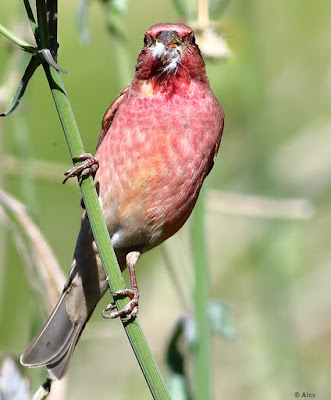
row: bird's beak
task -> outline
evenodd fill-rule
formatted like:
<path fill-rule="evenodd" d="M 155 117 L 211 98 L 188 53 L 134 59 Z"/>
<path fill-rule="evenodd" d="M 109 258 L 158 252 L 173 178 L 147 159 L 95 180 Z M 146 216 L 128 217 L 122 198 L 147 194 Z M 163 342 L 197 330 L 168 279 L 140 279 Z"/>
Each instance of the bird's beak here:
<path fill-rule="evenodd" d="M 182 46 L 183 42 L 176 32 L 170 31 L 163 31 L 157 36 L 156 43 L 153 49 L 153 55 L 158 59 L 162 61 L 167 61 L 171 62 L 172 60 L 171 66 L 169 65 L 168 69 L 176 69 L 183 47 Z"/>
<path fill-rule="evenodd" d="M 170 50 L 171 49 L 181 45 L 182 44 L 182 40 L 181 39 L 176 32 L 170 31 L 164 31 L 158 36 L 157 41 L 157 42 L 162 43 L 165 47 L 165 48 Z"/>
<path fill-rule="evenodd" d="M 164 72 L 168 73 L 172 72 L 176 73 L 179 65 L 181 61 L 181 57 L 182 51 L 184 47 L 183 42 L 176 32 L 170 31 L 163 31 L 157 36 L 156 42 L 154 46 L 151 50 L 154 57 L 159 60 L 162 64 L 163 73 Z"/>

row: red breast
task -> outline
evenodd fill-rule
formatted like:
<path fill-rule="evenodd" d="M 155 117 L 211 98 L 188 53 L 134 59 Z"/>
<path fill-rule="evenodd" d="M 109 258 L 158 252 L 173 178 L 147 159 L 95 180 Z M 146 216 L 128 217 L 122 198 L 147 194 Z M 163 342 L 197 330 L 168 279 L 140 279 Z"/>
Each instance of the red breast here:
<path fill-rule="evenodd" d="M 104 211 L 106 222 L 111 235 L 120 232 L 120 242 L 114 246 L 128 247 L 142 243 L 147 249 L 155 246 L 174 234 L 186 221 L 196 202 L 202 183 L 212 166 L 220 141 L 223 122 L 223 112 L 208 85 L 193 81 L 181 80 L 176 76 L 177 89 L 172 91 L 158 90 L 158 87 L 147 81 L 134 81 L 132 87 L 123 100 L 107 133 L 96 154 L 100 164 L 94 180 L 100 184 L 99 194 Z"/>

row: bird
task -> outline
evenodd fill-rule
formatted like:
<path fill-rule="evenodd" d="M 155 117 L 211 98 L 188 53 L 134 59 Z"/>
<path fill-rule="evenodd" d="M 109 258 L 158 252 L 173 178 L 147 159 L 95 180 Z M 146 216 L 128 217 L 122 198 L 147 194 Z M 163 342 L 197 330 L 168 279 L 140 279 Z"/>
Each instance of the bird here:
<path fill-rule="evenodd" d="M 133 319 L 137 316 L 139 292 L 135 274 L 136 263 L 142 254 L 159 245 L 178 231 L 188 219 L 197 201 L 202 184 L 214 165 L 221 141 L 224 124 L 224 111 L 211 89 L 206 73 L 205 63 L 202 57 L 192 29 L 184 24 L 159 23 L 150 27 L 145 33 L 143 47 L 137 59 L 134 78 L 119 94 L 111 104 L 104 115 L 95 155 L 85 154 L 77 158 L 83 162 L 66 173 L 65 181 L 74 176 L 80 177 L 92 173 L 107 229 L 121 270 L 129 269 L 131 288 L 122 293 L 130 297 L 128 305 L 122 310 L 113 311 L 115 304 L 109 304 L 102 314 L 107 318 L 119 317 L 125 321 Z M 45 366 L 52 380 L 60 380 L 66 373 L 75 347 L 95 307 L 107 290 L 108 286 L 86 212 L 84 209 L 69 276 L 59 300 L 48 320 L 24 351 L 20 359 L 22 365 L 30 367 Z"/>

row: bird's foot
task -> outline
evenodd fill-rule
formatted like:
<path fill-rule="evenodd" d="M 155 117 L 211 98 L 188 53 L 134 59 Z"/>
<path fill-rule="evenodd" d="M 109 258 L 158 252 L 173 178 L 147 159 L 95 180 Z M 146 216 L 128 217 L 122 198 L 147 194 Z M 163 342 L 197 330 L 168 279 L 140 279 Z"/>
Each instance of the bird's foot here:
<path fill-rule="evenodd" d="M 127 322 L 127 321 L 135 319 L 138 313 L 138 308 L 139 292 L 136 279 L 135 271 L 134 267 L 139 258 L 141 254 L 140 251 L 132 251 L 127 254 L 126 259 L 126 264 L 129 271 L 131 287 L 130 289 L 119 290 L 111 293 L 114 295 L 122 296 L 126 296 L 130 298 L 129 303 L 121 309 L 117 311 L 114 311 L 109 314 L 105 313 L 112 310 L 117 307 L 115 303 L 110 303 L 102 313 L 102 316 L 107 319 L 113 319 L 119 317 L 121 318 L 122 322 Z"/>
<path fill-rule="evenodd" d="M 70 178 L 77 176 L 80 178 L 95 173 L 99 167 L 99 162 L 97 158 L 92 156 L 90 153 L 84 153 L 79 156 L 73 158 L 73 161 L 77 162 L 78 161 L 83 161 L 80 165 L 76 166 L 75 166 L 69 170 L 64 174 L 66 177 L 63 182 L 64 183 Z"/>
<path fill-rule="evenodd" d="M 130 299 L 129 303 L 124 307 L 118 311 L 114 311 L 109 314 L 105 313 L 113 310 L 117 307 L 116 306 L 115 302 L 108 304 L 106 308 L 102 313 L 103 318 L 109 319 L 113 319 L 119 317 L 120 317 L 123 322 L 127 322 L 127 321 L 135 319 L 138 313 L 139 308 L 138 303 L 139 296 L 139 292 L 138 288 L 130 289 L 121 290 L 114 292 L 110 292 L 114 295 L 121 296 L 128 296 Z"/>

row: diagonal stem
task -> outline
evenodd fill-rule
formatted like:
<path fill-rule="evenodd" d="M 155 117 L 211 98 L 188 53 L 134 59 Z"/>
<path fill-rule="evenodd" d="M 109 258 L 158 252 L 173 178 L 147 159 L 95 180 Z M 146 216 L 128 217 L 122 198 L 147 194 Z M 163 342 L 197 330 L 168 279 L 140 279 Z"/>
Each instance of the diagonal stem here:
<path fill-rule="evenodd" d="M 48 15 L 49 33 L 50 46 L 50 50 L 55 61 L 57 60 L 57 52 L 58 48 L 57 35 L 57 18 L 58 8 L 57 1 L 51 0 L 46 0 L 46 6 Z"/>
<path fill-rule="evenodd" d="M 37 17 L 38 25 L 37 31 L 38 45 L 40 49 L 48 49 L 49 47 L 49 30 L 47 10 L 45 0 L 36 0 Z M 53 0 L 56 1 L 58 0 Z"/>

